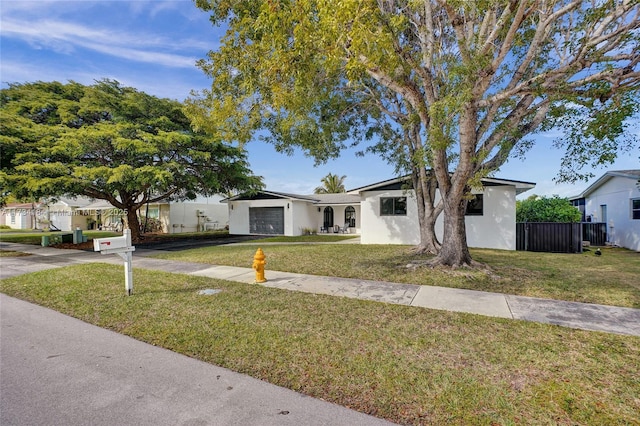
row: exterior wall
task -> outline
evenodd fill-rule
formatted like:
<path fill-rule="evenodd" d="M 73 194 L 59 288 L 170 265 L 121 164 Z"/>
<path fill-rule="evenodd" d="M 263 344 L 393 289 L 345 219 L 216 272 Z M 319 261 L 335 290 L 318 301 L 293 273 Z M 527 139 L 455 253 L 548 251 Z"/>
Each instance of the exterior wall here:
<path fill-rule="evenodd" d="M 417 204 L 413 191 L 393 190 L 391 191 L 370 191 L 363 193 L 363 200 L 361 206 L 362 225 L 361 238 L 362 244 L 399 244 L 416 245 L 420 241 Z M 483 216 L 466 216 L 467 243 L 470 247 L 474 247 L 515 250 L 516 246 L 515 206 L 516 196 L 514 187 L 506 186 L 484 187 L 483 198 Z M 402 197 L 407 196 L 407 216 L 380 216 L 380 197 Z M 443 229 L 443 220 L 442 215 L 438 218 L 435 228 L 437 237 L 442 241 Z"/>
<path fill-rule="evenodd" d="M 489 187 L 485 187 L 483 193 L 483 216 L 466 216 L 466 224 L 467 240 L 469 247 L 501 249 L 512 250 L 516 250 L 516 195 L 514 187 L 506 186 L 493 186 Z M 440 225 L 442 228 L 442 218 L 439 218 Z"/>
<path fill-rule="evenodd" d="M 229 202 L 228 210 L 229 216 L 229 233 L 237 235 L 246 235 L 250 234 L 249 223 L 249 208 L 260 207 L 283 207 L 284 211 L 284 235 L 289 236 L 293 236 L 302 235 L 304 229 L 311 229 L 319 232 L 323 222 L 323 213 L 325 206 L 321 206 L 305 201 L 300 200 L 278 199 L 270 199 L 268 200 L 247 200 L 233 201 Z M 334 211 L 334 223 L 342 227 L 344 224 L 344 215 L 347 205 L 335 205 L 331 206 Z M 350 228 L 350 233 L 359 233 L 361 224 L 361 209 L 359 205 L 352 205 L 356 212 L 356 228 Z"/>
<path fill-rule="evenodd" d="M 2 213 L 4 217 L 4 223 L 8 226 L 13 229 L 29 229 L 33 226 L 32 223 L 31 209 L 19 208 L 12 208 L 8 208 L 2 209 Z"/>
<path fill-rule="evenodd" d="M 288 219 L 290 215 L 292 226 L 291 233 L 286 233 L 286 235 L 302 235 L 305 228 L 317 231 L 319 228 L 317 225 L 317 206 L 311 204 L 303 201 L 293 201 L 292 204 L 293 205 L 290 214 L 285 208 L 285 233 L 287 230 Z"/>
<path fill-rule="evenodd" d="M 604 221 L 601 212 L 601 205 L 607 205 L 607 239 L 610 243 L 636 251 L 640 251 L 640 219 L 632 220 L 631 205 L 631 200 L 640 198 L 640 190 L 635 179 L 620 177 L 612 177 L 586 197 L 585 215 L 592 215 L 592 221 L 597 222 Z"/>
<path fill-rule="evenodd" d="M 172 203 L 167 207 L 166 216 L 161 209 L 161 220 L 166 232 L 174 233 L 187 232 L 195 232 L 207 229 L 222 229 L 229 223 L 229 206 L 220 202 L 223 197 L 217 196 L 212 197 L 199 197 L 192 201 L 184 201 Z"/>

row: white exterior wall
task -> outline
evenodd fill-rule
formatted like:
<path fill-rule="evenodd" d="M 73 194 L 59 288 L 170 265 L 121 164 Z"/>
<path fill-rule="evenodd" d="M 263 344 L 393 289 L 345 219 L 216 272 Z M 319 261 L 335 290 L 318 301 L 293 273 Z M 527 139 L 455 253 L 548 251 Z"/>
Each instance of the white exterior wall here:
<path fill-rule="evenodd" d="M 362 193 L 361 212 L 361 244 L 403 244 L 416 245 L 420 241 L 417 208 L 417 204 L 412 191 L 396 190 L 391 190 L 387 191 L 367 191 Z M 380 216 L 380 198 L 391 197 L 404 197 L 407 197 L 407 216 Z"/>
<path fill-rule="evenodd" d="M 169 233 L 192 232 L 196 232 L 203 229 L 204 224 L 208 223 L 207 229 L 213 229 L 213 224 L 217 222 L 218 229 L 224 229 L 229 220 L 229 206 L 220 202 L 223 198 L 217 195 L 212 197 L 199 197 L 196 199 L 170 203 L 169 208 L 169 212 L 165 215 L 161 210 L 161 220 Z M 197 211 L 202 211 L 200 220 Z M 197 229 L 200 223 L 201 228 Z"/>
<path fill-rule="evenodd" d="M 420 241 L 417 203 L 413 191 L 392 190 L 390 191 L 370 191 L 363 193 L 363 200 L 361 206 L 362 225 L 361 244 L 396 244 L 417 245 Z M 515 188 L 508 186 L 498 186 L 494 187 L 485 187 L 483 194 L 483 216 L 466 216 L 467 243 L 471 247 L 492 248 L 496 249 L 515 250 L 516 246 L 515 203 Z M 380 216 L 380 197 L 402 197 L 407 196 L 407 216 Z M 443 233 L 443 218 L 441 214 L 435 225 L 436 234 L 441 242 Z"/>
<path fill-rule="evenodd" d="M 3 209 L 4 223 L 8 226 L 13 229 L 29 229 L 33 226 L 32 223 L 32 218 L 31 214 L 30 209 L 18 208 L 7 208 Z M 11 221 L 13 216 L 13 222 Z"/>
<path fill-rule="evenodd" d="M 601 205 L 607 205 L 607 238 L 609 242 L 636 251 L 640 251 L 640 220 L 632 220 L 631 203 L 633 199 L 640 199 L 640 192 L 634 179 L 614 176 L 603 184 L 588 196 L 585 201 L 585 215 L 593 215 L 593 222 L 603 222 L 601 215 Z"/>

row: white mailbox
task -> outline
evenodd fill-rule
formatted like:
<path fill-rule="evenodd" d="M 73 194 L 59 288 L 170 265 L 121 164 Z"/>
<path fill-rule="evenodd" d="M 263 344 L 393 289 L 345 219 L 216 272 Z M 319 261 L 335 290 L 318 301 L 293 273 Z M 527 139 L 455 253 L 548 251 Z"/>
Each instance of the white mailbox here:
<path fill-rule="evenodd" d="M 135 247 L 131 243 L 131 233 L 130 229 L 123 229 L 123 237 L 115 237 L 94 239 L 94 251 L 98 251 L 102 254 L 118 254 L 124 261 L 125 283 L 125 289 L 128 295 L 131 295 L 133 291 L 132 256 L 132 252 L 135 251 Z"/>
<path fill-rule="evenodd" d="M 94 246 L 94 251 L 99 251 L 104 254 L 124 252 L 131 251 L 135 251 L 135 247 L 131 246 L 130 239 L 129 242 L 126 236 L 121 237 L 101 238 L 93 240 Z"/>

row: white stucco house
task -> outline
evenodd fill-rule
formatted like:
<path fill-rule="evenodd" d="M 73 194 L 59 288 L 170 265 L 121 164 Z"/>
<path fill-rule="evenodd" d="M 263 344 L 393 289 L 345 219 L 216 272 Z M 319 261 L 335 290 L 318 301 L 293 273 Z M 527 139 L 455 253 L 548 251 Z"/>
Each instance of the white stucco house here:
<path fill-rule="evenodd" d="M 406 188 L 409 177 L 400 177 L 376 183 L 340 194 L 297 195 L 265 190 L 252 195 L 239 195 L 225 200 L 229 207 L 229 233 L 238 235 L 267 234 L 294 236 L 303 234 L 309 230 L 320 232 L 344 232 L 360 234 L 362 244 L 402 244 L 413 245 L 419 243 L 417 204 L 414 191 Z M 468 246 L 512 250 L 516 250 L 516 195 L 535 187 L 534 183 L 494 178 L 484 178 L 482 190 L 475 191 L 475 199 L 469 203 L 466 219 Z M 441 238 L 443 230 L 442 217 L 436 222 L 436 231 Z"/>
<path fill-rule="evenodd" d="M 116 208 L 105 200 L 94 200 L 83 197 L 72 198 L 60 197 L 49 201 L 45 200 L 37 203 L 19 203 L 9 204 L 0 210 L 0 225 L 5 225 L 15 229 L 48 229 L 64 231 L 71 231 L 79 228 L 83 230 L 98 229 L 116 231 L 122 231 L 122 225 L 121 218 L 127 213 Z M 149 203 L 148 207 L 144 206 L 138 211 L 141 218 L 147 215 L 151 219 L 156 219 L 159 224 L 159 232 L 170 233 L 195 232 L 216 229 L 224 229 L 228 223 L 228 205 L 221 203 L 224 197 L 218 195 L 209 197 L 199 197 L 193 200 L 170 202 Z"/>
<path fill-rule="evenodd" d="M 138 209 L 141 220 L 146 216 L 157 221 L 160 227 L 159 231 L 165 233 L 197 232 L 214 229 L 222 229 L 227 226 L 228 218 L 228 207 L 221 203 L 224 197 L 217 195 L 209 197 L 198 197 L 194 200 L 174 201 L 163 201 L 149 204 Z M 81 208 L 93 220 L 96 228 L 121 231 L 121 217 L 127 214 L 104 200 L 97 200 Z M 81 229 L 87 229 L 86 225 Z"/>
<path fill-rule="evenodd" d="M 607 242 L 636 251 L 640 251 L 640 188 L 637 183 L 640 178 L 640 170 L 622 170 L 618 171 L 608 171 L 589 186 L 580 194 L 569 199 L 582 210 L 587 221 L 607 223 Z"/>

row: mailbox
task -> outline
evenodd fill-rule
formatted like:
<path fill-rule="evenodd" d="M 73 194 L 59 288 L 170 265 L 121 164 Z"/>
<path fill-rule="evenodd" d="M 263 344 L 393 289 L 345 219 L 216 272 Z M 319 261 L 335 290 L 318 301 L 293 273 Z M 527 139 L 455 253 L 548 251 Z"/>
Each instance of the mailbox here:
<path fill-rule="evenodd" d="M 102 254 L 116 254 L 124 260 L 125 282 L 125 290 L 129 296 L 133 293 L 132 253 L 136 249 L 131 244 L 131 231 L 128 229 L 123 229 L 123 237 L 115 237 L 94 239 L 94 251 L 98 251 Z"/>
<path fill-rule="evenodd" d="M 115 237 L 94 239 L 94 251 L 99 251 L 104 254 L 117 253 L 121 253 L 129 251 L 135 251 L 135 247 L 132 246 L 129 239 L 126 235 L 121 237 Z"/>

